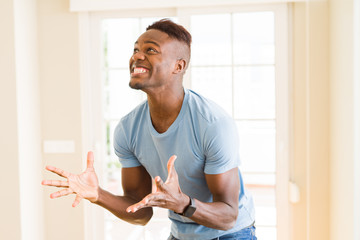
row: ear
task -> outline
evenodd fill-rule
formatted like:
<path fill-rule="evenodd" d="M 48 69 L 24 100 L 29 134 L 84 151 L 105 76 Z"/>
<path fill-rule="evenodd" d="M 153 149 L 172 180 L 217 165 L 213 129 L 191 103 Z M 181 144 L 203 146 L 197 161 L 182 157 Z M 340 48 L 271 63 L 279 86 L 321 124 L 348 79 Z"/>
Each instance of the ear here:
<path fill-rule="evenodd" d="M 174 71 L 173 72 L 174 74 L 183 73 L 184 73 L 187 66 L 187 61 L 184 59 L 178 59 L 176 62 Z"/>

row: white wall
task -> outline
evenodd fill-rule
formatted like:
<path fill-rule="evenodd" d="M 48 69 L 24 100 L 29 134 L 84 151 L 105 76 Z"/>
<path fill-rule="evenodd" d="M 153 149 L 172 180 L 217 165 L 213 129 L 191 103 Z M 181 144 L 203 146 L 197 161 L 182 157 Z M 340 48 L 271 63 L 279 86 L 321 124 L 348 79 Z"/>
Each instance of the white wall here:
<path fill-rule="evenodd" d="M 39 89 L 38 62 L 37 16 L 37 0 L 14 0 L 15 44 L 16 72 L 17 121 L 18 125 L 18 155 L 19 167 L 20 189 L 21 233 L 23 239 L 42 240 L 44 236 L 43 221 L 43 189 L 40 184 L 42 177 L 41 132 Z"/>

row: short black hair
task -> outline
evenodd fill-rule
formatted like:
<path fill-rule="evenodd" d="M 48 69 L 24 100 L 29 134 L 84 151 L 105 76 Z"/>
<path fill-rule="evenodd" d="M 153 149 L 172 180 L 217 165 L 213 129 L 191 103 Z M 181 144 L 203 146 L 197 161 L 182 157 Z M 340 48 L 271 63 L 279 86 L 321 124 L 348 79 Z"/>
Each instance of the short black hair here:
<path fill-rule="evenodd" d="M 155 22 L 147 27 L 145 31 L 152 29 L 158 30 L 168 34 L 168 36 L 182 42 L 186 43 L 190 50 L 191 48 L 192 37 L 191 35 L 184 27 L 180 25 L 175 23 L 169 19 L 165 18 Z"/>

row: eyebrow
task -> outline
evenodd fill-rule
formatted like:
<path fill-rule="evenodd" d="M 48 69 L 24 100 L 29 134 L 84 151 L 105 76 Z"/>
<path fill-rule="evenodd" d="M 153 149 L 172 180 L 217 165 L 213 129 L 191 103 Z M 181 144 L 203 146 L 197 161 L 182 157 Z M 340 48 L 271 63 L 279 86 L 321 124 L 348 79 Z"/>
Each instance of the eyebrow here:
<path fill-rule="evenodd" d="M 145 43 L 150 43 L 155 45 L 159 47 L 161 46 L 156 42 L 149 40 L 144 42 Z M 135 44 L 138 44 L 138 41 L 136 41 Z"/>

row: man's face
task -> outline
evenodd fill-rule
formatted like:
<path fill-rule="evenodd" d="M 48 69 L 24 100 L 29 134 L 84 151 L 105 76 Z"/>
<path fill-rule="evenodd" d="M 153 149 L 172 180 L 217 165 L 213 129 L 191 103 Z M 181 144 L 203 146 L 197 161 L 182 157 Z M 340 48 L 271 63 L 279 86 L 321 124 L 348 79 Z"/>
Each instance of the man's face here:
<path fill-rule="evenodd" d="M 171 84 L 171 80 L 177 59 L 177 53 L 176 49 L 179 42 L 170 38 L 167 34 L 158 30 L 152 29 L 142 34 L 135 43 L 133 54 L 129 62 L 130 74 L 130 82 L 129 84 L 131 88 L 144 90 L 144 91 Z"/>

